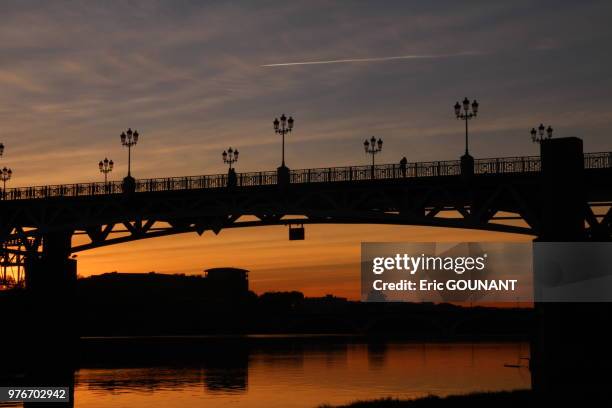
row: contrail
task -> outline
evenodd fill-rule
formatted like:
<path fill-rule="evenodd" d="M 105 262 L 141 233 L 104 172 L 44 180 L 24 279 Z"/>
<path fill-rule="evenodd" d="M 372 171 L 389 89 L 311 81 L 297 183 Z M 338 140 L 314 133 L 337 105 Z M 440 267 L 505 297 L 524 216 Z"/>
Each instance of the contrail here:
<path fill-rule="evenodd" d="M 480 55 L 480 52 L 464 52 L 460 53 L 431 55 L 404 55 L 400 56 L 378 57 L 344 59 L 329 60 L 293 62 L 269 64 L 262 65 L 259 67 L 281 67 L 303 65 L 314 65 L 327 64 L 348 63 L 371 62 L 377 62 L 398 60 L 421 59 L 429 59 L 446 58 L 462 56 Z"/>

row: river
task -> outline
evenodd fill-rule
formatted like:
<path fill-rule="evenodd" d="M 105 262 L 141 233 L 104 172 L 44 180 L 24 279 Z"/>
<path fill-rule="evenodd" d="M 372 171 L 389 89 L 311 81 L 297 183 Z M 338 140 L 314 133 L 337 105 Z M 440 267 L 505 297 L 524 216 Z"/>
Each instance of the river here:
<path fill-rule="evenodd" d="M 415 398 L 432 394 L 441 396 L 482 391 L 529 389 L 531 382 L 526 358 L 529 354 L 529 345 L 523 342 L 467 342 L 435 343 L 404 341 L 366 341 L 358 338 L 332 337 L 315 337 L 255 336 L 248 338 L 217 339 L 213 342 L 191 339 L 186 346 L 175 339 L 169 345 L 165 339 L 143 347 L 132 341 L 127 348 L 121 345 L 126 339 L 114 339 L 108 348 L 108 339 L 91 340 L 97 344 L 85 351 L 80 368 L 74 372 L 74 406 L 80 408 L 117 407 L 143 408 L 192 407 L 276 407 L 313 408 L 325 403 L 338 404 L 359 400 L 386 397 Z M 522 367 L 505 367 L 506 363 Z M 121 348 L 121 353 L 109 351 Z"/>

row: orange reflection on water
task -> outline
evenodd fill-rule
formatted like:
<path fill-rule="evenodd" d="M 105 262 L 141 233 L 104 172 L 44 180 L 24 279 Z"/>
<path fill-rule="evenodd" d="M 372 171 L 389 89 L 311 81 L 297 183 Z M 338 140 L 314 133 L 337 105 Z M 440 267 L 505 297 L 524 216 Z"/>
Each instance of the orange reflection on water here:
<path fill-rule="evenodd" d="M 385 343 L 369 344 L 341 343 L 292 347 L 281 350 L 272 348 L 251 350 L 242 365 L 227 367 L 81 369 L 76 374 L 75 407 L 89 408 L 110 406 L 140 408 L 220 406 L 245 407 L 316 407 L 323 403 L 340 404 L 356 400 L 386 397 L 415 398 L 432 394 L 441 396 L 474 392 L 531 388 L 528 368 L 506 368 L 504 364 L 526 364 L 521 358 L 529 355 L 528 343 Z"/>

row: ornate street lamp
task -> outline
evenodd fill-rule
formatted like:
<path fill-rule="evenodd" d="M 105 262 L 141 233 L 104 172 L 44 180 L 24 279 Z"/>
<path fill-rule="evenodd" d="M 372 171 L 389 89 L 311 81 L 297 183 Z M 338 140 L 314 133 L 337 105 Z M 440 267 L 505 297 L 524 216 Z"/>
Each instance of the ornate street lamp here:
<path fill-rule="evenodd" d="M 0 156 L 3 156 L 4 150 L 5 148 L 3 143 L 0 143 Z"/>
<path fill-rule="evenodd" d="M 5 167 L 0 170 L 0 179 L 2 180 L 3 184 L 3 199 L 6 199 L 6 185 L 7 181 L 11 179 L 12 175 L 13 174 L 12 169 Z"/>
<path fill-rule="evenodd" d="M 369 141 L 366 139 L 364 142 L 364 147 L 366 154 L 368 154 L 372 155 L 372 166 L 376 165 L 375 164 L 375 155 L 381 151 L 383 143 L 382 139 L 379 138 L 377 141 L 373 135 Z"/>
<path fill-rule="evenodd" d="M 381 138 L 377 140 L 373 135 L 369 141 L 366 139 L 363 144 L 366 154 L 370 154 L 372 157 L 372 165 L 371 172 L 372 178 L 374 178 L 375 170 L 375 155 L 382 150 L 383 142 Z"/>
<path fill-rule="evenodd" d="M 104 174 L 104 182 L 106 186 L 108 179 L 108 173 L 112 172 L 114 165 L 114 164 L 113 160 L 108 160 L 110 159 L 106 158 L 105 159 L 99 162 L 99 168 L 100 172 Z"/>
<path fill-rule="evenodd" d="M 282 114 L 279 121 L 276 117 L 273 123 L 275 133 L 282 135 L 282 162 L 281 167 L 285 167 L 285 135 L 293 130 L 294 120 L 291 116 L 287 119 L 286 114 Z"/>
<path fill-rule="evenodd" d="M 470 102 L 467 97 L 463 101 L 461 106 L 458 101 L 454 106 L 455 115 L 457 119 L 465 120 L 465 155 L 469 157 L 468 146 L 468 121 L 473 118 L 477 116 L 479 104 L 475 99 L 471 104 L 471 112 L 470 109 Z"/>
<path fill-rule="evenodd" d="M 543 124 L 540 124 L 537 131 L 536 130 L 535 128 L 532 128 L 530 132 L 533 144 L 534 143 L 541 143 L 545 140 L 552 139 L 553 129 L 550 125 L 546 129 Z M 545 134 L 546 131 L 546 136 Z"/>
<path fill-rule="evenodd" d="M 222 155 L 223 159 L 223 162 L 229 165 L 228 176 L 227 183 L 228 187 L 235 187 L 237 184 L 237 176 L 235 170 L 232 166 L 234 163 L 238 161 L 239 153 L 237 149 L 235 150 L 230 147 L 227 151 L 223 151 Z"/>
<path fill-rule="evenodd" d="M 239 153 L 237 149 L 235 150 L 230 147 L 227 151 L 223 151 L 222 155 L 224 163 L 229 164 L 229 169 L 232 170 L 232 167 L 233 163 L 237 162 L 238 160 Z"/>
<path fill-rule="evenodd" d="M 136 145 L 138 141 L 139 134 L 136 130 L 132 131 L 132 129 L 128 127 L 128 131 L 122 132 L 120 136 L 122 145 L 128 148 L 128 177 L 131 177 L 131 150 L 132 146 Z"/>

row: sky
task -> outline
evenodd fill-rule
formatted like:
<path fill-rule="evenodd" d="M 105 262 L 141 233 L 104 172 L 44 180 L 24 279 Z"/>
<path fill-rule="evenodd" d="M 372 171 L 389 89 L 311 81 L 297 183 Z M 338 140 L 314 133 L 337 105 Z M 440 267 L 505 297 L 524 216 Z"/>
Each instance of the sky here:
<path fill-rule="evenodd" d="M 453 115 L 453 103 L 466 97 L 480 101 L 480 115 L 470 123 L 470 151 L 475 158 L 538 154 L 538 146 L 530 142 L 529 130 L 540 123 L 554 127 L 554 136 L 580 136 L 587 152 L 612 150 L 608 132 L 612 121 L 612 30 L 610 1 L 467 2 L 445 1 L 309 1 L 208 2 L 175 1 L 4 1 L 0 3 L 0 140 L 6 147 L 0 164 L 14 169 L 10 187 L 101 180 L 96 163 L 107 156 L 116 163 L 111 179 L 121 179 L 127 171 L 127 150 L 120 145 L 119 134 L 128 127 L 139 129 L 140 140 L 133 150 L 132 174 L 138 178 L 224 173 L 221 152 L 231 146 L 241 151 L 237 171 L 273 170 L 280 164 L 280 138 L 271 130 L 274 117 L 286 112 L 295 118 L 295 130 L 287 136 L 286 161 L 290 168 L 301 168 L 367 164 L 362 140 L 373 135 L 385 140 L 378 162 L 419 161 L 456 159 L 463 153 L 463 126 Z M 270 227 L 168 237 L 97 249 L 79 253 L 79 274 L 86 275 L 111 271 L 136 272 L 200 273 L 203 268 L 234 265 L 251 270 L 251 286 L 257 291 L 299 289 L 309 295 L 334 294 L 357 297 L 360 241 L 489 240 L 531 240 L 507 234 L 416 227 L 412 226 L 307 226 L 305 242 L 288 242 L 286 227 Z"/>

